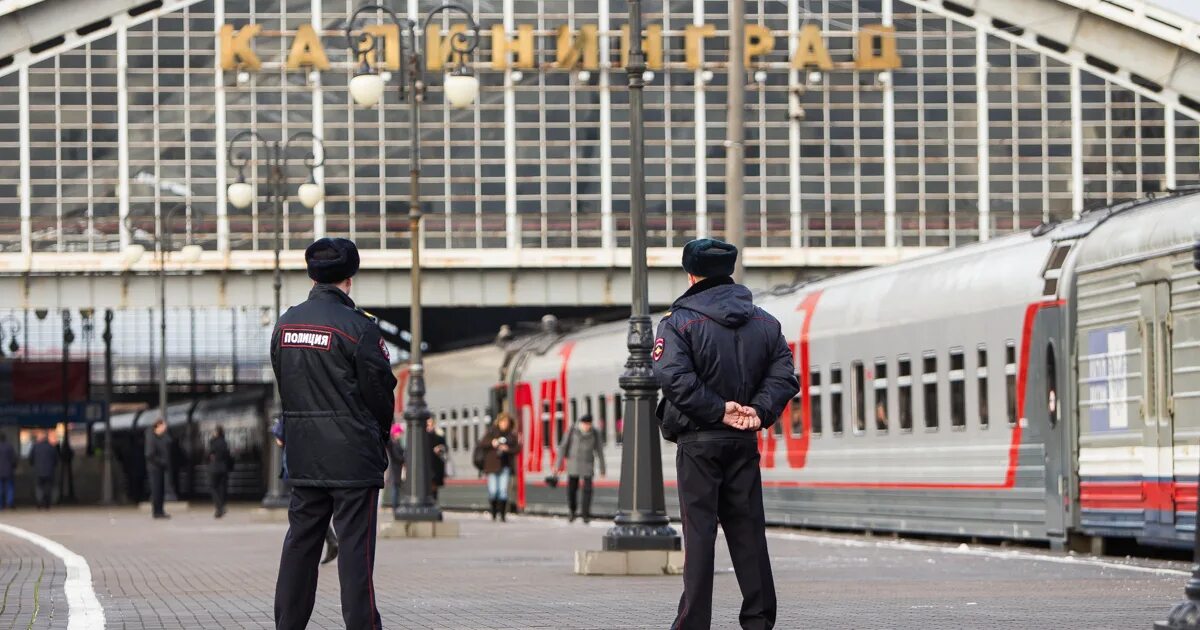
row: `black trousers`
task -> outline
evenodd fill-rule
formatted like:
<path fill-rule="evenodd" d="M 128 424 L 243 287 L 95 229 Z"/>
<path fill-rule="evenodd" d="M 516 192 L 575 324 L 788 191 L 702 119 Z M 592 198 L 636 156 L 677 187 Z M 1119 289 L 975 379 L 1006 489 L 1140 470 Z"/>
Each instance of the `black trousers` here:
<path fill-rule="evenodd" d="M 331 519 L 340 549 L 337 560 L 340 583 L 343 619 L 347 630 L 376 630 L 382 627 L 376 604 L 373 580 L 376 534 L 378 488 L 322 488 L 293 486 L 289 511 L 289 528 L 283 547 L 274 605 L 276 628 L 283 630 L 301 630 L 307 627 L 315 603 L 319 563 Z"/>
<path fill-rule="evenodd" d="M 35 484 L 35 497 L 37 507 L 42 508 L 49 509 L 52 503 L 54 483 L 54 477 L 37 477 Z"/>
<path fill-rule="evenodd" d="M 224 513 L 226 508 L 228 489 L 228 473 L 210 473 L 210 487 L 215 509 L 218 513 Z"/>
<path fill-rule="evenodd" d="M 146 471 L 149 477 L 152 508 L 152 515 L 160 515 L 164 514 L 165 479 L 165 469 L 160 467 L 152 466 Z"/>
<path fill-rule="evenodd" d="M 767 545 L 757 442 L 752 439 L 729 438 L 678 444 L 676 461 L 678 485 L 685 548 L 684 589 L 673 628 L 684 630 L 707 630 L 712 624 L 712 598 L 715 546 L 718 521 L 723 528 L 743 600 L 739 620 L 743 629 L 766 630 L 774 627 L 777 609 L 776 596 Z"/>
<path fill-rule="evenodd" d="M 573 517 L 577 512 L 577 499 L 581 479 L 583 483 L 583 491 L 582 516 L 586 519 L 590 518 L 593 492 L 593 478 L 590 476 L 583 477 L 571 475 L 568 479 L 567 491 L 569 512 Z"/>

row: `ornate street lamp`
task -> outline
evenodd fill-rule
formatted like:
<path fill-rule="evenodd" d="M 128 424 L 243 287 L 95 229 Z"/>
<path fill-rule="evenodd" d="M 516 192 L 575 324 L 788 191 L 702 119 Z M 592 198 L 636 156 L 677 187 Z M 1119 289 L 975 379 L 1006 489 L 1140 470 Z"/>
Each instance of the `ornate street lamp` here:
<path fill-rule="evenodd" d="M 368 61 L 382 39 L 363 33 L 355 38 L 354 29 L 359 16 L 366 12 L 381 12 L 402 29 L 399 54 L 401 69 L 407 68 L 407 80 L 404 71 L 400 72 L 399 94 L 409 105 L 410 180 L 409 189 L 409 213 L 411 260 L 410 280 L 412 292 L 410 311 L 412 337 L 409 375 L 404 416 L 406 423 L 409 480 L 406 496 L 393 512 L 396 520 L 417 521 L 440 521 L 443 515 L 430 494 L 431 464 L 425 424 L 430 414 L 425 398 L 425 383 L 423 371 L 420 254 L 420 227 L 422 216 L 420 201 L 420 104 L 425 96 L 424 61 L 416 43 L 416 22 L 400 18 L 389 8 L 378 5 L 366 5 L 357 9 L 347 22 L 346 33 L 348 48 L 356 51 L 360 61 L 359 72 L 350 82 L 350 94 L 361 107 L 372 107 L 381 99 L 385 82 Z M 423 33 L 433 18 L 443 13 L 460 12 L 468 21 L 468 31 L 453 33 L 451 47 L 458 57 L 456 68 L 445 77 L 446 98 L 454 107 L 466 107 L 474 102 L 479 90 L 478 81 L 467 69 L 467 57 L 478 45 L 478 26 L 469 10 L 459 4 L 447 3 L 431 10 L 422 21 Z M 404 41 L 412 47 L 406 54 Z"/>
<path fill-rule="evenodd" d="M 649 311 L 646 240 L 644 145 L 644 90 L 646 61 L 642 46 L 642 20 L 640 0 L 629 0 L 630 48 L 626 70 L 629 89 L 630 123 L 630 188 L 632 302 L 628 341 L 629 356 L 618 384 L 626 393 L 624 400 L 623 452 L 617 511 L 614 522 L 603 538 L 603 549 L 608 551 L 679 550 L 681 541 L 677 533 L 670 525 L 665 503 L 660 440 L 654 415 L 659 387 L 653 373 L 651 357 L 653 332 Z"/>
<path fill-rule="evenodd" d="M 166 309 L 166 280 L 165 267 L 166 259 L 172 248 L 170 241 L 174 221 L 180 212 L 188 207 L 186 203 L 178 203 L 170 209 L 160 222 L 156 221 L 156 228 L 149 234 L 154 243 L 158 261 L 160 320 L 160 353 L 158 374 L 159 386 L 159 408 L 165 420 L 167 411 L 167 342 Z M 142 244 L 132 243 L 121 252 L 122 260 L 127 268 L 138 262 L 145 253 L 145 248 Z M 177 260 L 189 264 L 198 261 L 203 251 L 200 245 L 186 244 L 180 251 Z M 125 219 L 126 229 L 132 236 L 135 232 L 135 224 L 137 217 L 128 214 Z"/>
<path fill-rule="evenodd" d="M 246 181 L 246 168 L 251 159 L 244 153 L 235 153 L 235 147 L 242 140 L 258 142 L 265 153 L 268 170 L 267 195 L 272 208 L 274 222 L 273 245 L 274 249 L 273 272 L 274 316 L 277 320 L 282 311 L 281 298 L 282 277 L 280 268 L 282 206 L 287 197 L 287 169 L 291 147 L 296 140 L 307 139 L 311 142 L 311 150 L 302 158 L 310 176 L 298 189 L 298 196 L 304 208 L 313 209 L 323 200 L 324 190 L 315 180 L 315 169 L 324 163 L 324 148 L 321 139 L 309 132 L 303 131 L 292 134 L 285 142 L 269 141 L 254 131 L 244 130 L 235 135 L 228 144 L 227 160 L 230 167 L 237 169 L 238 180 L 227 188 L 227 199 L 236 209 L 245 210 L 251 206 L 255 197 L 254 187 Z M 263 501 L 263 508 L 287 508 L 289 500 L 284 491 L 283 482 L 276 473 L 281 467 L 281 451 L 272 441 L 270 448 L 271 457 L 270 480 L 268 492 Z M 275 410 L 279 411 L 278 390 L 272 387 Z"/>

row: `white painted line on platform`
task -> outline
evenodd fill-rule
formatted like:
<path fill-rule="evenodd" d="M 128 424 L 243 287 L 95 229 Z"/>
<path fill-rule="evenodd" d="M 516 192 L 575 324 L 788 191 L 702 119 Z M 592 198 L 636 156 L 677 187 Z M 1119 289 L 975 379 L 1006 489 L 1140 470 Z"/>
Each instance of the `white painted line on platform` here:
<path fill-rule="evenodd" d="M 1190 576 L 1191 572 L 1186 570 L 1130 564 L 1088 556 L 1057 555 L 1009 549 L 1001 549 L 985 547 L 971 547 L 964 543 L 957 546 L 918 543 L 900 540 L 875 540 L 827 535 L 782 531 L 768 527 L 767 534 L 769 538 L 806 542 L 815 544 L 859 548 L 873 548 L 958 555 L 1007 560 L 1031 561 L 1103 568 L 1167 576 Z M 519 519 L 558 522 L 565 527 L 575 527 L 578 525 L 568 524 L 564 517 L 541 515 L 520 515 Z M 597 519 L 588 525 L 592 528 L 608 528 L 613 524 L 605 519 Z M 486 514 L 480 513 L 482 520 L 486 520 Z M 469 513 L 455 513 L 459 517 Z"/>
<path fill-rule="evenodd" d="M 1151 567 L 1106 560 L 1100 558 L 1065 555 L 1053 555 L 1009 549 L 997 549 L 981 547 L 971 547 L 964 543 L 955 547 L 932 544 L 925 544 L 903 541 L 855 539 L 821 535 L 774 531 L 768 530 L 768 536 L 772 538 L 855 548 L 874 548 L 971 556 L 995 559 L 1033 561 L 1072 565 L 1081 565 L 1160 575 L 1181 576 L 1190 576 L 1192 572 L 1164 567 Z"/>
<path fill-rule="evenodd" d="M 68 620 L 68 630 L 101 630 L 105 628 L 105 615 L 93 588 L 90 568 L 85 559 L 57 542 L 23 529 L 0 523 L 0 531 L 25 540 L 44 549 L 62 560 L 66 568 L 67 572 L 64 588 L 69 607 Z"/>

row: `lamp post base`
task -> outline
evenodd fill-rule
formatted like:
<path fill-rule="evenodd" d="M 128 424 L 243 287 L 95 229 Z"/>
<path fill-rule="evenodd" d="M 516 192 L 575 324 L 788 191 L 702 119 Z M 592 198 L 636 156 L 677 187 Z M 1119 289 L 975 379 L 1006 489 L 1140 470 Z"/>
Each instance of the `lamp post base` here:
<path fill-rule="evenodd" d="M 1170 613 L 1167 620 L 1157 622 L 1153 625 L 1155 630 L 1200 630 L 1200 602 L 1186 601 L 1177 605 Z"/>
<path fill-rule="evenodd" d="M 435 505 L 424 505 L 402 504 L 393 509 L 393 518 L 397 521 L 432 522 L 439 522 L 443 520 L 443 515 L 441 509 Z"/>
<path fill-rule="evenodd" d="M 618 524 L 608 530 L 602 540 L 602 547 L 604 551 L 679 551 L 681 547 L 681 539 L 676 530 L 667 524 L 657 525 L 633 524 Z"/>

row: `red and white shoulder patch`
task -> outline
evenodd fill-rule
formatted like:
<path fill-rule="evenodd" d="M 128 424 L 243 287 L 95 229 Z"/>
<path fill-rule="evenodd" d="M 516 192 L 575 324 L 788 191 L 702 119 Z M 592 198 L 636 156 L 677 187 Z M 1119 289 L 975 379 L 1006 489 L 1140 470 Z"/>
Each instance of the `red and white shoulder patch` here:
<path fill-rule="evenodd" d="M 652 359 L 656 362 L 660 360 L 664 353 L 665 349 L 665 339 L 660 337 L 655 340 L 655 342 L 652 354 Z"/>
<path fill-rule="evenodd" d="M 390 362 L 390 354 L 386 346 L 385 340 L 381 337 L 379 340 L 379 348 L 384 357 Z"/>

